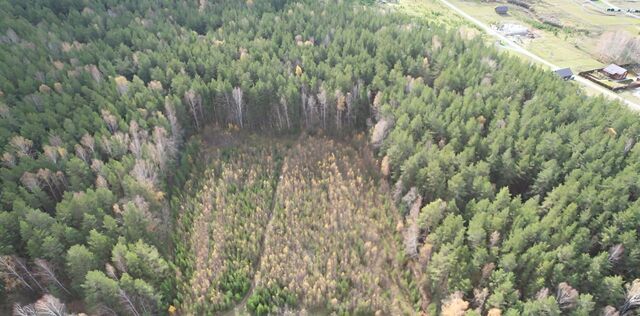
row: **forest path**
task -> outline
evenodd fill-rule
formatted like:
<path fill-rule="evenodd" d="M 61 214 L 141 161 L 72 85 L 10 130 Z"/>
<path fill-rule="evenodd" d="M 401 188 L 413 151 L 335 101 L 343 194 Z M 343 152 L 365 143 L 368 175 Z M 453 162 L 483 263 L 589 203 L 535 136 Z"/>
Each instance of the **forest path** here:
<path fill-rule="evenodd" d="M 552 63 L 533 53 L 490 27 L 483 22 L 475 18 L 447 0 L 439 0 L 445 5 L 461 16 L 474 24 L 483 31 L 488 34 L 499 39 L 503 42 L 505 47 L 523 55 L 534 61 L 538 62 L 554 70 L 562 68 Z M 604 88 L 585 78 L 579 76 L 575 76 L 575 81 L 594 92 L 599 93 L 611 99 L 618 100 L 626 104 L 628 108 L 634 111 L 640 111 L 640 105 L 621 96 L 616 93 Z"/>
<path fill-rule="evenodd" d="M 287 162 L 292 155 L 293 146 L 284 152 L 281 165 L 277 167 L 275 188 L 274 188 L 270 205 L 267 222 L 260 240 L 260 246 L 257 258 L 253 263 L 253 274 L 250 287 L 241 300 L 232 307 L 220 313 L 220 315 L 228 316 L 241 315 L 250 315 L 247 305 L 248 300 L 254 293 L 258 282 L 257 277 L 261 269 L 266 251 L 266 246 L 271 244 L 271 241 L 274 236 L 274 229 L 278 208 L 278 204 L 284 197 L 283 190 L 285 190 L 283 181 L 286 173 L 289 172 L 287 166 Z M 400 286 L 402 277 L 397 265 L 402 264 L 392 259 L 393 263 L 389 261 L 388 272 L 381 276 L 386 289 L 393 298 L 390 308 L 393 315 L 411 315 L 414 313 L 409 293 Z M 391 249 L 389 252 L 395 254 L 399 252 L 400 242 L 394 238 L 384 240 L 382 248 Z M 393 224 L 402 220 L 402 214 L 393 207 L 389 211 Z M 390 196 L 389 185 L 385 180 L 379 193 Z M 296 141 L 296 143 L 305 143 L 302 135 Z M 394 234 L 396 233 L 392 230 L 387 233 Z M 382 256 L 379 260 L 386 260 Z"/>
<path fill-rule="evenodd" d="M 274 215 L 283 176 L 287 154 L 285 153 L 282 164 L 279 168 L 277 175 L 276 173 L 277 181 L 276 186 L 273 192 L 267 224 L 261 239 L 258 258 L 253 267 L 253 276 L 250 287 L 246 294 L 244 295 L 243 299 L 232 308 L 220 314 L 226 316 L 239 315 L 248 315 L 249 313 L 246 307 L 246 303 L 253 293 L 256 285 L 256 276 L 261 266 L 263 257 L 265 250 L 265 245 L 267 245 L 271 234 L 273 223 Z"/>

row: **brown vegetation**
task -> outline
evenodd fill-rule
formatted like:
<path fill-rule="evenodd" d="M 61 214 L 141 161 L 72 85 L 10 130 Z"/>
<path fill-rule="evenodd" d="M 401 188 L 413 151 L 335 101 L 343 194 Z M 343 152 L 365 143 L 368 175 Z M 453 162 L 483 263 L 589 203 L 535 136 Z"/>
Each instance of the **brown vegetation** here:
<path fill-rule="evenodd" d="M 387 250 L 393 242 L 387 232 L 392 231 L 395 221 L 393 216 L 397 213 L 387 195 L 379 190 L 373 179 L 363 178 L 364 160 L 359 157 L 360 153 L 329 140 L 317 139 L 308 139 L 293 148 L 285 159 L 281 181 L 278 187 L 273 223 L 266 242 L 261 266 L 256 278 L 256 287 L 261 288 L 280 287 L 295 294 L 299 304 L 308 307 L 326 307 L 331 310 L 356 311 L 389 314 L 393 307 L 386 294 L 389 284 L 392 257 Z"/>
<path fill-rule="evenodd" d="M 625 31 L 618 31 L 614 32 L 607 32 L 601 35 L 598 43 L 597 50 L 601 60 L 605 62 L 624 64 L 636 62 L 640 61 L 640 38 Z"/>

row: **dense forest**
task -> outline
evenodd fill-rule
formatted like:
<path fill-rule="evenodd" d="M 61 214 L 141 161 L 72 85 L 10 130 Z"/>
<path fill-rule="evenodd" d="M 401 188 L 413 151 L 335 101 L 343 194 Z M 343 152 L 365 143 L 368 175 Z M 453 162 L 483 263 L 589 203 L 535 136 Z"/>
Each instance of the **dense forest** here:
<path fill-rule="evenodd" d="M 640 147 L 635 147 L 640 129 L 638 117 L 618 103 L 588 96 L 549 72 L 497 51 L 465 27 L 455 29 L 399 14 L 369 1 L 323 0 L 170 1 L 0 0 L 0 314 L 32 315 L 86 313 L 101 315 L 318 314 L 357 315 L 635 315 L 640 304 Z"/>

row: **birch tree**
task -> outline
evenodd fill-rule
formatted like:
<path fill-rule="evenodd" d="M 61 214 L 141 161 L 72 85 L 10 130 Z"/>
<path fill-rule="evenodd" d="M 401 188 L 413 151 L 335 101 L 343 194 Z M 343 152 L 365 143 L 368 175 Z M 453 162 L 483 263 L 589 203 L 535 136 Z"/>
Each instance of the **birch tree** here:
<path fill-rule="evenodd" d="M 184 99 L 187 104 L 192 115 L 196 126 L 196 129 L 199 130 L 201 126 L 201 117 L 203 112 L 202 109 L 202 98 L 197 92 L 192 89 L 189 90 L 184 93 Z"/>
<path fill-rule="evenodd" d="M 327 126 L 326 127 L 327 110 L 328 102 L 326 89 L 322 86 L 321 85 L 319 93 L 317 94 L 317 98 L 320 105 L 320 109 L 322 122 L 322 128 L 326 130 Z"/>
<path fill-rule="evenodd" d="M 235 108 L 237 123 L 240 128 L 243 128 L 243 92 L 241 88 L 239 87 L 235 87 L 232 92 L 232 94 L 235 104 Z"/>

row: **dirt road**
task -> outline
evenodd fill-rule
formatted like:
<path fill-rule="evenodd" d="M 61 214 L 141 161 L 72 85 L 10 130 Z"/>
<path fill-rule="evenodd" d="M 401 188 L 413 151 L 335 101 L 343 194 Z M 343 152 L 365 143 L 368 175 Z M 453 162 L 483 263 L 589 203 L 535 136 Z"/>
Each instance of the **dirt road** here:
<path fill-rule="evenodd" d="M 614 9 L 620 10 L 626 15 L 635 18 L 640 19 L 640 16 L 632 13 L 630 12 L 626 12 L 626 10 L 624 9 L 622 9 L 614 5 L 613 4 L 606 0 L 601 0 L 601 2 Z"/>
<path fill-rule="evenodd" d="M 548 67 L 552 70 L 562 68 L 529 51 L 512 40 L 493 29 L 481 21 L 468 14 L 447 0 L 439 0 L 445 5 L 464 18 L 473 23 L 482 30 L 488 34 L 502 41 L 505 47 L 523 55 L 535 61 Z M 575 81 L 592 91 L 597 92 L 613 100 L 618 100 L 626 104 L 631 110 L 640 111 L 640 105 L 624 98 L 619 95 L 584 78 L 576 76 Z"/>

